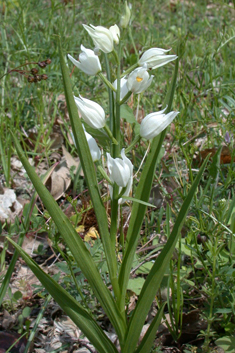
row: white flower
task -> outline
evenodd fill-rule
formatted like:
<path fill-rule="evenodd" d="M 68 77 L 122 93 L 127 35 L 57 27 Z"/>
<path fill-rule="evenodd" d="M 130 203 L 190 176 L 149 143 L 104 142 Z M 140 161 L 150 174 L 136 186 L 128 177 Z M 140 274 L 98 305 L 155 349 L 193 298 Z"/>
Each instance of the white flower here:
<path fill-rule="evenodd" d="M 149 114 L 142 120 L 140 128 L 140 136 L 148 140 L 153 138 L 161 133 L 173 120 L 179 113 L 180 112 L 173 112 L 173 111 L 167 114 L 164 114 L 165 109 L 158 112 L 154 112 L 150 114 Z"/>
<path fill-rule="evenodd" d="M 146 67 L 147 64 L 147 69 L 154 69 L 162 66 L 176 59 L 178 57 L 175 55 L 166 55 L 165 53 L 169 51 L 170 49 L 169 50 L 165 50 L 160 48 L 152 48 L 148 50 L 141 56 L 141 57 L 138 63 L 140 65 L 138 66 Z"/>
<path fill-rule="evenodd" d="M 88 133 L 85 130 L 84 126 L 83 125 L 84 132 L 87 140 L 91 155 L 92 159 L 94 162 L 99 160 L 101 157 L 101 152 L 97 144 L 95 139 Z M 73 133 L 71 131 L 71 135 L 74 145 L 76 145 L 76 144 Z"/>
<path fill-rule="evenodd" d="M 123 148 L 121 152 L 122 159 L 120 158 L 112 158 L 108 152 L 107 155 L 107 165 L 110 175 L 110 179 L 111 181 L 116 183 L 119 187 L 119 194 L 124 186 L 125 187 L 126 187 L 125 193 L 122 195 L 127 196 L 128 196 L 131 190 L 133 181 L 133 166 L 131 162 L 125 155 L 125 151 Z M 110 194 L 110 195 L 112 199 L 113 192 L 113 188 L 110 184 L 109 186 Z M 120 199 L 119 204 L 125 201 L 126 200 Z"/>
<path fill-rule="evenodd" d="M 88 133 L 87 133 L 84 128 L 85 135 L 87 140 L 91 155 L 93 162 L 98 161 L 101 157 L 101 153 L 100 149 L 97 144 L 95 139 Z"/>
<path fill-rule="evenodd" d="M 114 40 L 113 35 L 110 30 L 102 26 L 96 26 L 90 25 L 90 27 L 84 24 L 83 25 L 83 26 L 89 34 L 91 37 L 93 41 L 95 46 L 105 53 L 109 53 L 113 51 L 113 42 Z"/>
<path fill-rule="evenodd" d="M 133 91 L 132 92 L 137 94 L 142 92 L 148 88 L 152 82 L 153 76 L 149 77 L 149 75 L 146 68 L 138 68 L 133 71 L 132 71 L 127 80 L 127 86 L 129 91 Z"/>
<path fill-rule="evenodd" d="M 116 24 L 112 26 L 109 29 L 109 30 L 111 33 L 113 37 L 114 42 L 117 44 L 119 43 L 120 34 L 120 30 L 118 26 Z"/>
<path fill-rule="evenodd" d="M 127 27 L 129 23 L 131 14 L 130 9 L 131 11 L 131 5 L 128 6 L 127 3 L 127 1 L 125 1 L 125 14 L 121 16 L 120 25 L 123 28 L 127 28 Z"/>
<path fill-rule="evenodd" d="M 75 60 L 70 54 L 68 54 L 68 58 L 72 61 L 71 62 L 85 73 L 89 75 L 95 75 L 99 72 L 100 72 L 102 68 L 101 67 L 100 61 L 98 57 L 91 49 L 86 49 L 82 44 L 81 47 L 82 53 L 80 53 L 79 57 L 79 61 Z"/>
<path fill-rule="evenodd" d="M 120 84 L 120 100 L 122 100 L 126 95 L 129 91 L 127 85 L 127 79 L 123 77 L 122 79 L 121 77 Z M 113 83 L 114 88 L 117 89 L 117 81 L 116 79 Z M 114 96 L 116 99 L 116 94 L 114 91 Z"/>
<path fill-rule="evenodd" d="M 97 103 L 79 96 L 79 98 L 74 96 L 75 102 L 82 117 L 86 123 L 90 126 L 95 129 L 99 129 L 104 127 L 105 125 L 105 113 L 102 107 Z"/>

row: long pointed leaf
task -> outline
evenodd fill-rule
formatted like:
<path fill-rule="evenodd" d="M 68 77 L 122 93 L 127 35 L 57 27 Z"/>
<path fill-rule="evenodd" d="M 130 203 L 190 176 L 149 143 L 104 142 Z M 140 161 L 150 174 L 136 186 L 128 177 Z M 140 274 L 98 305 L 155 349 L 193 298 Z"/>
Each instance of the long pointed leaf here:
<path fill-rule="evenodd" d="M 146 353 L 150 352 L 154 340 L 156 335 L 157 330 L 161 322 L 162 317 L 165 305 L 165 302 L 158 311 L 156 315 L 150 325 L 140 344 L 135 353 Z"/>
<path fill-rule="evenodd" d="M 166 244 L 151 269 L 142 289 L 135 309 L 130 321 L 128 328 L 127 335 L 125 341 L 125 345 L 123 349 L 123 353 L 132 353 L 134 349 L 137 344 L 141 330 L 156 293 L 160 286 L 163 277 L 168 266 L 181 230 L 189 208 L 194 195 L 196 191 L 202 175 L 208 160 L 209 155 L 205 160 L 200 169 L 196 177 L 182 206 L 171 233 Z"/>
<path fill-rule="evenodd" d="M 19 245 L 9 238 L 7 239 L 13 244 L 25 261 L 30 268 L 46 289 L 65 312 L 72 320 L 82 331 L 90 341 L 97 349 L 101 353 L 117 353 L 117 350 L 113 344 L 108 338 L 105 334 L 100 327 L 86 310 L 62 287 L 53 279 L 41 269 Z"/>
<path fill-rule="evenodd" d="M 37 192 L 56 225 L 60 233 L 73 255 L 75 260 L 90 284 L 97 298 L 108 316 L 120 339 L 122 339 L 124 335 L 126 327 L 126 323 L 121 316 L 116 304 L 110 292 L 103 282 L 103 281 L 93 259 L 90 253 L 72 225 L 68 219 L 64 214 L 56 202 L 47 189 L 43 184 L 33 168 L 29 163 L 16 137 L 12 134 L 18 155 L 23 165 Z"/>
<path fill-rule="evenodd" d="M 137 203 L 133 203 L 133 207 L 127 234 L 126 239 L 126 243 L 127 243 L 123 260 L 120 271 L 119 278 L 119 285 L 121 289 L 121 294 L 119 306 L 124 310 L 125 296 L 127 286 L 129 279 L 129 275 L 133 261 L 133 259 L 138 242 L 139 236 L 143 221 L 146 209 L 145 205 Z M 148 156 L 143 170 L 141 176 L 140 181 L 137 187 L 135 195 L 136 198 L 145 202 L 148 202 L 151 190 L 154 175 L 156 170 L 156 166 L 161 150 L 162 144 L 164 140 L 166 129 L 161 133 L 161 135 L 154 138 L 152 143 L 150 152 Z M 167 112 L 170 111 L 173 100 L 173 97 L 175 89 L 178 70 L 178 60 L 176 60 L 174 75 L 168 95 L 168 99 L 166 103 L 167 107 Z"/>
<path fill-rule="evenodd" d="M 96 216 L 100 234 L 102 240 L 110 275 L 111 283 L 112 283 L 115 294 L 118 295 L 119 290 L 117 278 L 117 263 L 115 251 L 115 247 L 111 247 L 111 241 L 108 226 L 106 211 L 104 205 L 100 196 L 99 189 L 96 177 L 96 174 L 88 145 L 82 125 L 74 99 L 68 69 L 65 63 L 61 47 L 60 45 L 60 61 L 64 86 L 66 100 L 72 128 L 82 166 L 82 167 L 93 205 Z"/>
<path fill-rule="evenodd" d="M 9 266 L 6 273 L 0 288 L 0 308 L 3 300 L 7 291 L 7 289 L 9 285 L 13 271 L 14 271 L 15 265 L 19 256 L 19 254 L 17 250 L 15 250 Z M 21 247 L 22 246 L 25 234 L 24 232 L 21 232 L 18 239 L 18 243 Z"/>

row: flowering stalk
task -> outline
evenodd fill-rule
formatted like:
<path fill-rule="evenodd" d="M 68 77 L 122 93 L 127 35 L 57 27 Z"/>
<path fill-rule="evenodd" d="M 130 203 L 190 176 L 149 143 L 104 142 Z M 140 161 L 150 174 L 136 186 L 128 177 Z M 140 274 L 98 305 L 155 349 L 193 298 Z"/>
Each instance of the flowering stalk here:
<path fill-rule="evenodd" d="M 138 94 L 148 88 L 153 78 L 148 75 L 147 68 L 156 68 L 176 59 L 176 56 L 169 56 L 164 49 L 154 48 L 147 50 L 136 64 L 121 75 L 121 45 L 119 28 L 115 25 L 108 29 L 101 26 L 83 25 L 91 37 L 95 46 L 105 53 L 107 77 L 100 73 L 101 64 L 93 51 L 82 46 L 82 52 L 78 62 L 70 57 L 73 63 L 89 75 L 98 75 L 106 83 L 109 94 L 109 106 L 110 130 L 106 125 L 107 114 L 98 103 L 80 96 L 74 99 L 68 69 L 65 63 L 63 54 L 60 47 L 60 61 L 67 105 L 75 142 L 96 216 L 99 230 L 108 267 L 108 273 L 112 290 L 105 284 L 94 259 L 76 230 L 45 187 L 25 156 L 16 137 L 13 137 L 18 154 L 42 201 L 53 219 L 58 230 L 88 282 L 114 328 L 117 334 L 121 353 L 146 353 L 150 352 L 161 317 L 164 306 L 159 309 L 158 313 L 151 323 L 141 343 L 138 345 L 139 338 L 149 310 L 159 288 L 171 258 L 191 202 L 197 190 L 198 185 L 206 164 L 206 159 L 196 176 L 186 197 L 167 242 L 154 264 L 144 284 L 131 318 L 127 318 L 125 309 L 128 282 L 151 189 L 167 126 L 176 116 L 178 112 L 170 112 L 176 83 L 178 60 L 176 62 L 174 75 L 166 101 L 163 105 L 167 109 L 149 114 L 143 119 L 140 129 L 140 133 L 126 149 L 122 148 L 122 142 L 120 116 L 120 107 L 129 97 L 132 92 Z M 95 347 L 99 353 L 118 353 L 117 349 L 95 320 L 86 309 L 48 275 L 13 241 L 9 240 L 13 244 L 48 291 L 70 317 L 79 327 Z M 131 212 L 128 229 L 125 240 L 121 230 L 122 241 L 118 251 L 122 251 L 122 260 L 119 267 L 116 249 L 116 242 L 119 225 L 118 208 L 125 199 L 133 200 L 130 196 L 133 179 L 133 166 L 126 154 L 138 141 L 140 137 L 152 140 L 151 147 L 135 190 L 135 196 Z M 108 176 L 97 161 L 100 157 L 101 153 L 96 141 L 90 134 L 85 134 L 78 111 L 84 121 L 94 129 L 105 129 L 110 139 L 110 149 L 106 151 Z M 94 162 L 98 164 L 98 169 L 103 177 L 108 181 L 111 200 L 111 221 L 110 230 L 105 207 L 100 195 Z M 116 59 L 116 81 L 112 86 L 107 53 L 112 52 Z M 124 28 L 128 23 L 130 18 L 127 12 L 127 16 L 122 22 Z M 118 55 L 113 48 L 118 44 Z M 178 57 L 182 54 L 178 51 Z"/>
<path fill-rule="evenodd" d="M 138 63 L 137 63 L 135 64 L 134 64 L 131 66 L 126 70 L 125 71 L 124 73 L 120 75 L 120 79 L 121 78 L 132 72 L 134 69 L 138 67 Z"/>
<path fill-rule="evenodd" d="M 99 75 L 99 76 L 102 80 L 109 88 L 110 89 L 114 92 L 116 91 L 116 90 L 109 80 L 100 72 L 98 75 Z"/>
<path fill-rule="evenodd" d="M 114 137 L 111 131 L 106 124 L 104 127 L 103 127 L 109 137 L 112 142 L 110 143 L 113 145 L 118 145 L 118 142 Z"/>
<path fill-rule="evenodd" d="M 113 93 L 113 91 L 108 84 L 107 88 L 108 86 L 109 103 L 109 108 L 110 126 L 110 130 L 113 131 L 113 127 L 114 113 Z M 110 83 L 111 81 L 110 67 L 109 63 L 108 56 L 109 55 L 105 54 L 105 60 L 106 68 L 107 78 Z"/>
<path fill-rule="evenodd" d="M 120 145 L 121 140 L 120 137 L 120 64 L 121 44 L 121 40 L 119 43 L 118 54 L 118 58 L 117 63 L 118 61 L 117 70 L 117 82 L 116 97 L 115 116 L 113 116 L 113 121 L 112 123 L 113 129 L 112 133 L 115 138 L 119 143 L 119 145 L 115 145 L 111 146 L 111 156 L 116 159 L 119 155 L 121 146 Z M 115 183 L 113 187 L 113 196 L 111 202 L 111 221 L 110 232 L 111 242 L 114 247 L 115 245 L 118 226 L 118 200 L 119 188 L 117 184 Z"/>

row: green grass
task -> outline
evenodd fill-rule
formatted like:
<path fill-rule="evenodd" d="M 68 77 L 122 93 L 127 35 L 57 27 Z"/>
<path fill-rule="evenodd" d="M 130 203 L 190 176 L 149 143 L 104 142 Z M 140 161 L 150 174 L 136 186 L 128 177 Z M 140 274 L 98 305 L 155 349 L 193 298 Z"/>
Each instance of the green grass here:
<path fill-rule="evenodd" d="M 142 246 L 147 241 L 154 230 L 163 233 L 174 223 L 175 216 L 187 194 L 192 177 L 198 170 L 199 165 L 195 158 L 195 153 L 199 153 L 199 148 L 219 148 L 225 141 L 225 133 L 229 131 L 231 140 L 229 146 L 232 157 L 231 164 L 221 165 L 214 159 L 204 175 L 190 214 L 187 219 L 184 232 L 178 250 L 181 254 L 180 262 L 172 260 L 171 273 L 173 279 L 180 278 L 181 290 L 172 280 L 168 283 L 174 289 L 175 297 L 171 312 L 178 313 L 183 310 L 192 310 L 195 306 L 190 293 L 205 299 L 197 306 L 205 318 L 213 323 L 202 335 L 206 337 L 205 344 L 213 343 L 216 338 L 235 334 L 235 317 L 234 306 L 235 294 L 234 271 L 235 255 L 234 236 L 228 229 L 235 231 L 234 220 L 231 216 L 234 212 L 234 190 L 235 176 L 233 159 L 234 155 L 235 75 L 234 54 L 235 56 L 234 4 L 228 1 L 178 1 L 175 6 L 170 6 L 168 1 L 134 1 L 132 7 L 132 34 L 137 50 L 144 50 L 151 47 L 172 48 L 171 53 L 175 53 L 180 38 L 185 40 L 184 54 L 181 59 L 174 103 L 174 109 L 181 112 L 174 123 L 174 129 L 170 130 L 165 145 L 164 165 L 156 171 L 155 184 L 160 184 L 160 190 L 171 209 L 168 221 L 159 216 L 160 210 L 152 212 L 151 217 L 147 215 L 143 231 Z M 37 140 L 33 149 L 26 150 L 29 157 L 39 154 L 39 159 L 47 158 L 49 162 L 50 150 L 50 133 L 56 120 L 61 119 L 66 122 L 60 126 L 65 136 L 68 124 L 66 112 L 58 103 L 64 93 L 60 68 L 56 36 L 60 35 L 64 53 L 78 57 L 81 44 L 89 48 L 94 46 L 82 27 L 82 23 L 101 25 L 108 27 L 119 22 L 121 1 L 88 1 L 86 5 L 77 1 L 45 1 L 8 0 L 3 2 L 1 10 L 1 27 L 0 76 L 13 69 L 28 62 L 38 62 L 50 58 L 53 62 L 40 72 L 48 75 L 48 80 L 37 83 L 28 83 L 27 78 L 19 73 L 13 72 L 0 79 L 0 138 L 1 156 L 0 173 L 4 175 L 6 185 L 14 187 L 9 171 L 10 157 L 15 154 L 8 132 L 9 128 L 16 132 L 25 149 L 23 130 L 27 132 L 33 128 L 37 130 Z M 141 98 L 142 118 L 148 113 L 159 109 L 164 100 L 173 70 L 173 63 L 150 72 L 155 76 L 151 88 Z M 104 85 L 100 85 L 99 77 L 87 76 L 75 68 L 72 78 L 74 93 L 93 99 L 105 108 L 108 103 L 108 96 Z M 123 70 L 137 60 L 132 46 L 129 41 L 125 48 L 125 59 L 123 63 Z M 146 146 L 140 146 L 134 155 L 136 170 L 146 150 Z M 180 326 L 177 322 L 175 337 L 180 337 Z M 21 70 L 29 70 L 37 65 L 30 64 Z M 138 102 L 135 95 L 132 108 L 136 109 Z M 66 139 L 66 147 L 71 150 L 71 147 Z M 183 305 L 179 304 L 179 298 L 183 299 Z M 204 236 L 202 244 L 198 239 Z M 197 139 L 203 139 L 203 145 Z M 41 147 L 38 154 L 37 147 Z M 137 262 L 143 259 L 138 257 Z"/>

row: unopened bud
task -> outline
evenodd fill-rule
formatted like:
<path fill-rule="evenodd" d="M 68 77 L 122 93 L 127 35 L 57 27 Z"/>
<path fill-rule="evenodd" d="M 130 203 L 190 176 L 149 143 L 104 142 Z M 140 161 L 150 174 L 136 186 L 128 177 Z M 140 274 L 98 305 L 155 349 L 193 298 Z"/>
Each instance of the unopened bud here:
<path fill-rule="evenodd" d="M 49 58 L 45 60 L 45 62 L 48 66 L 51 62 L 51 59 Z"/>
<path fill-rule="evenodd" d="M 120 25 L 123 28 L 127 28 L 127 27 L 129 23 L 131 14 L 130 9 L 131 7 L 128 6 L 127 1 L 125 1 L 125 14 L 121 16 Z"/>

